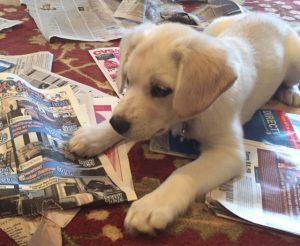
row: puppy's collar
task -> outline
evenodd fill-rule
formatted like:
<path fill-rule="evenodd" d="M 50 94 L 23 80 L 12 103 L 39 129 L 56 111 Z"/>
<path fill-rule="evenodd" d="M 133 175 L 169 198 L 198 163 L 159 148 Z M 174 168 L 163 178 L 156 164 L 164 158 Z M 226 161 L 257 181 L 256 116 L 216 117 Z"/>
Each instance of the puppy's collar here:
<path fill-rule="evenodd" d="M 186 122 L 182 122 L 182 127 L 179 135 L 180 137 L 180 141 L 184 141 L 186 134 L 188 130 L 188 123 Z"/>

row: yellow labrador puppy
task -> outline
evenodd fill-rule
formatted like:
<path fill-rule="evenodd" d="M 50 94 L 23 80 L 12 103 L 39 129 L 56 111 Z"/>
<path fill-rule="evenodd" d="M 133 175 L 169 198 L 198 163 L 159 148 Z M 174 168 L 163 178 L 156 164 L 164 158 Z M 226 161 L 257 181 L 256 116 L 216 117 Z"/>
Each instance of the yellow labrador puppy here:
<path fill-rule="evenodd" d="M 121 63 L 118 80 L 120 90 L 127 83 L 127 92 L 115 110 L 110 121 L 94 127 L 79 129 L 69 143 L 71 150 L 79 155 L 92 156 L 100 153 L 123 138 L 138 140 L 148 139 L 155 135 L 163 133 L 173 127 L 177 128 L 183 122 L 188 125 L 187 136 L 199 140 L 202 145 L 202 153 L 199 158 L 178 169 L 156 190 L 133 203 L 125 220 L 125 227 L 130 233 L 139 232 L 153 234 L 158 229 L 163 229 L 179 215 L 184 212 L 197 196 L 205 193 L 244 171 L 244 162 L 245 156 L 242 125 L 251 117 L 256 110 L 270 99 L 275 92 L 280 100 L 292 106 L 300 106 L 300 95 L 298 84 L 300 77 L 300 38 L 287 24 L 272 16 L 260 14 L 245 14 L 232 17 L 221 18 L 212 23 L 203 34 L 187 26 L 179 24 L 148 25 L 140 27 L 124 38 L 121 43 Z"/>

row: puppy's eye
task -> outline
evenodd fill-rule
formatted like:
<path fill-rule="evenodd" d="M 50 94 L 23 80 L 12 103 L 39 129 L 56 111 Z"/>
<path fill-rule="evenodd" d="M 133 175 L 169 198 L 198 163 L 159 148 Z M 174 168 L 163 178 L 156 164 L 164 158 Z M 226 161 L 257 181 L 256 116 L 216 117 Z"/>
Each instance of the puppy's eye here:
<path fill-rule="evenodd" d="M 169 88 L 157 85 L 153 85 L 151 88 L 151 96 L 153 97 L 157 97 L 162 98 L 160 97 L 165 97 L 172 93 L 174 91 L 170 88 Z"/>

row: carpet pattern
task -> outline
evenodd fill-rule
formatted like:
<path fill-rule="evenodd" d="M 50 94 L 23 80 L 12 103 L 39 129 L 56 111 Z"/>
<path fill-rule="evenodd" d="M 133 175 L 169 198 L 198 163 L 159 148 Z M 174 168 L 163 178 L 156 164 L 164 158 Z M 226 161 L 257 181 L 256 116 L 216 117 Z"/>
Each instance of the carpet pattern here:
<path fill-rule="evenodd" d="M 107 207 L 97 207 L 89 206 L 81 209 L 79 213 L 62 232 L 64 245 L 126 245 L 130 246 L 141 245 L 198 245 L 213 246 L 222 245 L 228 246 L 241 245 L 264 245 L 293 246 L 300 245 L 300 238 L 280 232 L 248 225 L 216 217 L 202 202 L 198 202 L 193 205 L 188 213 L 178 219 L 164 232 L 153 238 L 142 236 L 131 238 L 124 232 L 123 223 L 126 212 L 130 204 L 124 204 Z M 113 95 L 115 94 L 88 53 L 88 50 L 100 47 L 106 47 L 118 45 L 118 41 L 99 43 L 101 42 L 77 42 L 59 39 L 49 43 L 44 39 L 33 21 L 26 12 L 24 6 L 18 6 L 17 1 L 0 1 L 0 17 L 23 20 L 23 24 L 0 32 L 0 54 L 7 55 L 16 55 L 45 50 L 54 53 L 54 62 L 52 71 Z M 185 164 L 190 160 L 151 153 L 147 142 L 142 142 L 135 145 L 129 152 L 129 157 L 135 188 L 139 197 L 153 190 L 176 168 Z M 287 1 L 256 0 L 258 1 L 245 1 L 245 6 L 252 10 L 276 13 L 287 21 L 296 22 L 300 21 L 300 1 L 285 0 Z M 0 245 L 17 245 L 5 233 L 0 230 Z"/>

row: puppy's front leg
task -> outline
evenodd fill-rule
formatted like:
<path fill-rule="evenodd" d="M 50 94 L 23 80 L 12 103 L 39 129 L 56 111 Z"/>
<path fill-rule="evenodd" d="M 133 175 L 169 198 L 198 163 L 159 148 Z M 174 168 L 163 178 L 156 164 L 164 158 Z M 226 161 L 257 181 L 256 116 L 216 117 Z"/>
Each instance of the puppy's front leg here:
<path fill-rule="evenodd" d="M 70 151 L 75 153 L 78 155 L 88 157 L 94 156 L 101 153 L 116 143 L 122 140 L 124 138 L 115 132 L 111 126 L 108 120 L 107 120 L 102 123 L 98 125 L 89 127 L 85 127 L 81 128 L 74 133 L 74 135 L 70 141 L 69 144 Z"/>
<path fill-rule="evenodd" d="M 197 196 L 203 194 L 227 181 L 233 177 L 241 174 L 244 169 L 243 161 L 245 153 L 242 144 L 238 146 L 234 145 L 221 145 L 218 142 L 218 145 L 205 149 L 198 159 L 178 169 L 156 190 L 133 203 L 129 210 L 125 220 L 125 226 L 128 232 L 132 234 L 139 232 L 150 234 L 155 234 L 155 231 L 163 229 L 179 215 L 186 211 L 190 204 L 195 200 Z"/>

